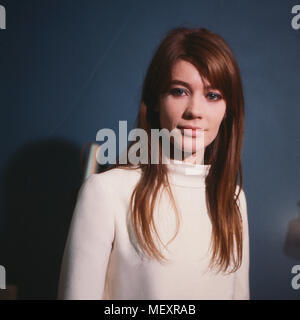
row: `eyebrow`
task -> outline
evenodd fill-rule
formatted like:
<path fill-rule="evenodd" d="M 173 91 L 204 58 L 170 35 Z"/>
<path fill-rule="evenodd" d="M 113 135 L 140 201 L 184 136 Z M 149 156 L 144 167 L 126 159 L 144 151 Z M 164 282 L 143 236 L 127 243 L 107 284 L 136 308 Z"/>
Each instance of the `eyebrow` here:
<path fill-rule="evenodd" d="M 182 85 L 186 87 L 191 91 L 193 91 L 191 85 L 188 83 L 184 81 L 176 79 L 173 79 L 170 84 L 172 85 L 173 84 L 178 84 Z M 218 90 L 210 85 L 206 85 L 205 84 L 204 89 L 208 90 L 212 90 L 213 89 Z"/>

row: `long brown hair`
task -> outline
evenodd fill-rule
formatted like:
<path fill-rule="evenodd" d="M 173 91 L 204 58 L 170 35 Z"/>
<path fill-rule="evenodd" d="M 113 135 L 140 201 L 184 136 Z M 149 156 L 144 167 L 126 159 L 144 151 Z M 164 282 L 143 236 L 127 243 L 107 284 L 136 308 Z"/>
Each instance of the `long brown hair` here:
<path fill-rule="evenodd" d="M 155 243 L 151 229 L 155 231 L 157 237 L 159 238 L 153 219 L 153 214 L 160 187 L 165 186 L 168 191 L 175 209 L 177 218 L 177 227 L 175 235 L 169 242 L 177 236 L 179 225 L 178 210 L 168 180 L 168 169 L 160 160 L 158 164 L 151 164 L 151 129 L 160 129 L 159 114 L 159 104 L 161 95 L 169 90 L 172 67 L 178 59 L 183 59 L 193 64 L 203 78 L 209 81 L 212 86 L 221 92 L 226 102 L 226 114 L 219 128 L 219 132 L 215 139 L 205 150 L 204 158 L 205 164 L 211 164 L 209 172 L 205 179 L 206 187 L 206 199 L 209 216 L 212 224 L 212 255 L 209 267 L 218 266 L 220 271 L 226 271 L 233 260 L 233 269 L 229 272 L 235 272 L 240 266 L 242 261 L 243 235 L 241 215 L 237 202 L 242 186 L 241 152 L 244 127 L 244 98 L 239 68 L 233 53 L 229 46 L 222 37 L 204 28 L 196 28 L 178 27 L 169 31 L 158 47 L 149 66 L 144 80 L 139 110 L 135 126 L 144 129 L 148 136 L 148 164 L 139 164 L 142 174 L 130 198 L 131 220 L 136 237 L 142 249 L 149 257 L 161 260 L 165 259 Z M 108 170 L 118 167 L 122 167 L 130 169 L 137 168 L 130 163 L 122 164 L 117 160 L 117 164 L 111 165 Z M 161 144 L 159 145 L 159 158 L 161 161 Z M 128 152 L 134 142 L 131 142 L 128 147 Z M 238 194 L 236 194 L 237 186 L 239 186 Z M 237 256 L 235 254 L 235 243 Z"/>

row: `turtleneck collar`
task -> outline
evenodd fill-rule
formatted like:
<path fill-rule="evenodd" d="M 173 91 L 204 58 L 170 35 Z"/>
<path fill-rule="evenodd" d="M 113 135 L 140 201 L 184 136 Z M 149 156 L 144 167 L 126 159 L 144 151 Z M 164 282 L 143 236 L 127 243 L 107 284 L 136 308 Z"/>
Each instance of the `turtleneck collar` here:
<path fill-rule="evenodd" d="M 166 164 L 168 168 L 169 174 L 169 182 L 175 185 L 187 187 L 192 187 L 196 188 L 205 187 L 205 179 L 209 172 L 211 165 L 198 164 L 194 164 L 174 159 L 169 159 L 170 163 Z"/>

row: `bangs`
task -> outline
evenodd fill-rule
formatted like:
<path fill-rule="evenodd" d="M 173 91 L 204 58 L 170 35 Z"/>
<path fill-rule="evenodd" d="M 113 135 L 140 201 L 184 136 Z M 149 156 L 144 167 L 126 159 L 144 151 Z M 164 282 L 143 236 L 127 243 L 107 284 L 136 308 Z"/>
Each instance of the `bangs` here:
<path fill-rule="evenodd" d="M 211 86 L 211 87 L 220 91 L 226 101 L 230 100 L 232 89 L 232 77 L 229 70 L 229 65 L 227 64 L 224 56 L 216 55 L 216 52 L 212 53 L 204 49 L 199 52 L 196 56 L 183 56 L 179 58 L 189 62 L 193 64 L 198 71 L 202 79 L 203 83 Z"/>

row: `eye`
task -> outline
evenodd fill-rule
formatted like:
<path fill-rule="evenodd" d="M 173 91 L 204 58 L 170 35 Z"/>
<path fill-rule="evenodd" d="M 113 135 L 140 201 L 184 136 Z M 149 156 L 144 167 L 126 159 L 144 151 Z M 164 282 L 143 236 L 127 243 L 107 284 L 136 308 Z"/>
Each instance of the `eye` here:
<path fill-rule="evenodd" d="M 207 98 L 208 96 L 209 100 L 216 101 L 222 99 L 222 96 L 220 94 L 213 92 L 209 92 L 207 95 Z"/>
<path fill-rule="evenodd" d="M 187 94 L 187 91 L 185 89 L 181 88 L 172 88 L 170 91 L 171 94 L 178 97 L 182 96 L 183 93 Z"/>

